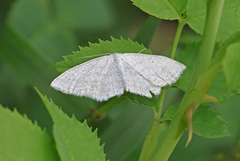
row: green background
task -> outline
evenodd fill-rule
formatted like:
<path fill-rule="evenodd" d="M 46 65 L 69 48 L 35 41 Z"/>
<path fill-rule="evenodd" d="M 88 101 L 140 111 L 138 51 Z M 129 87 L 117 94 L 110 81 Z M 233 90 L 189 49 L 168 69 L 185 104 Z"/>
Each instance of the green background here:
<path fill-rule="evenodd" d="M 82 98 L 63 94 L 50 88 L 51 81 L 60 73 L 55 70 L 48 68 L 58 62 L 63 60 L 62 56 L 70 55 L 72 51 L 77 51 L 79 46 L 87 46 L 88 42 L 97 43 L 98 39 L 105 40 L 110 40 L 110 36 L 117 38 L 121 36 L 126 39 L 133 39 L 146 20 L 148 15 L 136 7 L 129 0 L 70 0 L 21 0 L 15 1 L 5 0 L 1 0 L 0 11 L 0 102 L 3 106 L 11 109 L 16 108 L 20 113 L 25 114 L 32 120 L 37 120 L 40 126 L 45 127 L 51 136 L 51 120 L 42 102 L 34 89 L 34 85 L 44 94 L 53 99 L 56 104 L 62 107 L 63 111 L 70 115 L 75 114 L 76 118 L 80 120 L 89 114 L 90 107 L 99 107 L 105 103 L 100 103 L 87 98 Z M 90 125 L 97 129 L 102 143 L 105 143 L 105 151 L 111 160 L 136 160 L 140 152 L 143 141 L 151 125 L 152 118 L 152 114 L 151 110 L 126 100 L 120 104 L 108 111 L 105 119 L 101 121 L 94 121 Z M 185 145 L 187 138 L 187 133 L 185 132 L 169 160 L 174 161 L 188 160 L 195 161 L 217 153 L 222 150 L 226 150 L 232 146 L 239 138 L 240 134 L 239 122 L 240 110 L 239 111 L 240 97 L 238 94 L 223 102 L 221 108 L 216 105 L 212 105 L 214 109 L 220 112 L 220 116 L 227 121 L 227 125 L 232 136 L 219 139 L 207 139 L 194 135 L 192 141 L 186 149 Z M 150 47 L 153 53 L 167 55 L 170 49 L 177 25 L 175 21 L 162 21 L 156 32 Z M 178 50 L 181 50 L 188 42 L 195 42 L 200 40 L 200 36 L 195 34 L 187 26 L 183 32 Z M 166 100 L 164 104 L 165 108 L 176 102 L 180 101 L 182 93 L 176 89 L 170 89 L 167 93 Z"/>

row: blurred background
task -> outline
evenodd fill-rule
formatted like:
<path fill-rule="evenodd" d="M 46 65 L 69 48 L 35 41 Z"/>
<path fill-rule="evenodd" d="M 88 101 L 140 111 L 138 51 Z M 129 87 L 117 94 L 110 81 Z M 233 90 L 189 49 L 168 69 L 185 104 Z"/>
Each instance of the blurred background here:
<path fill-rule="evenodd" d="M 49 86 L 52 80 L 61 73 L 49 68 L 58 62 L 63 60 L 62 56 L 68 55 L 75 51 L 79 50 L 78 46 L 88 46 L 89 42 L 94 43 L 98 43 L 99 39 L 104 40 L 110 40 L 110 35 L 115 38 L 134 39 L 137 33 L 149 16 L 133 5 L 131 1 L 127 0 L 12 0 L 0 0 L 0 102 L 3 106 L 11 109 L 17 108 L 20 113 L 25 114 L 32 120 L 36 120 L 51 136 L 51 130 L 52 122 L 42 102 L 34 89 L 36 87 L 50 98 L 70 116 L 73 114 L 80 120 L 86 117 L 89 113 L 90 108 L 97 108 L 103 105 L 105 102 L 100 103 L 87 98 L 66 95 L 54 90 Z M 126 100 L 121 103 L 107 112 L 105 119 L 98 121 L 93 121 L 88 125 L 98 128 L 98 132 L 102 143 L 105 143 L 105 150 L 107 157 L 112 161 L 116 161 L 120 160 L 129 161 L 137 160 L 144 140 L 152 122 L 152 114 L 151 110 L 134 103 Z M 223 102 L 221 108 L 216 105 L 212 105 L 215 110 L 219 111 L 221 117 L 226 120 L 231 136 L 219 139 L 208 139 L 194 136 L 189 146 L 185 148 L 187 137 L 185 133 L 171 156 L 170 161 L 224 160 L 229 160 L 239 155 L 240 159 L 240 147 L 238 142 L 240 134 L 239 121 L 240 112 L 239 108 L 240 102 L 240 96 L 234 96 Z M 150 48 L 154 54 L 168 55 L 175 33 L 177 25 L 177 21 L 171 21 L 161 20 L 153 38 Z M 194 33 L 190 28 L 186 27 L 183 32 L 178 50 L 182 50 L 186 44 L 194 42 L 200 41 L 201 36 Z M 181 100 L 182 92 L 172 87 L 167 93 L 166 100 L 164 104 L 165 109 L 172 104 Z"/>

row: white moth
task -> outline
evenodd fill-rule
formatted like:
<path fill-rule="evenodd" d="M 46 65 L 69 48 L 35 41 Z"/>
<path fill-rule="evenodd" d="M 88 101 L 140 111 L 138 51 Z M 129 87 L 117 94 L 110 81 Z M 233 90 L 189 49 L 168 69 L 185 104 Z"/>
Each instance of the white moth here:
<path fill-rule="evenodd" d="M 112 97 L 122 95 L 126 91 L 151 98 L 152 96 L 150 92 L 156 95 L 161 94 L 161 87 L 163 87 L 175 83 L 180 76 L 183 71 L 186 67 L 182 64 L 176 61 L 166 57 L 162 56 L 145 54 L 133 53 L 116 53 L 96 58 L 76 66 L 66 71 L 60 75 L 52 81 L 51 86 L 57 90 L 61 91 L 64 93 L 71 94 L 79 96 L 84 96 L 89 97 L 98 101 L 105 101 Z"/>

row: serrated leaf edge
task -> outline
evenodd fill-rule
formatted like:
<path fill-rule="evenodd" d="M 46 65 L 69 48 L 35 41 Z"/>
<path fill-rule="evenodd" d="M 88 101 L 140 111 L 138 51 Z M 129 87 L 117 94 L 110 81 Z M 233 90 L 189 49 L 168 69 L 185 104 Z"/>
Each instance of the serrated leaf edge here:
<path fill-rule="evenodd" d="M 72 57 L 78 57 L 79 54 L 79 58 L 86 56 L 90 56 L 88 55 L 84 55 L 84 53 L 88 53 L 86 52 L 92 49 L 90 48 L 100 47 L 106 45 L 105 47 L 110 44 L 110 46 L 112 42 L 115 46 L 116 45 L 122 41 L 124 43 L 128 43 L 136 45 L 142 48 L 144 48 L 146 47 L 142 44 L 140 44 L 136 41 L 132 41 L 132 40 L 128 38 L 127 40 L 122 37 L 119 38 L 121 39 L 117 39 L 111 36 L 111 41 L 107 40 L 104 41 L 104 40 L 99 39 L 99 42 L 97 43 L 93 43 L 89 42 L 89 46 L 87 46 L 83 47 L 79 46 L 79 50 L 77 51 L 73 51 L 72 54 L 65 56 L 63 56 L 63 59 L 65 60 L 56 63 L 55 65 L 50 67 L 50 68 L 55 69 L 57 69 L 57 66 L 60 65 L 64 64 L 64 62 L 67 62 L 67 64 L 76 64 L 74 65 L 70 65 L 68 66 L 65 64 L 67 68 L 75 66 L 82 63 L 78 63 L 72 61 L 74 60 L 77 61 L 77 59 L 72 59 Z M 84 62 L 97 57 L 101 55 L 98 54 L 103 54 L 107 53 L 111 54 L 116 53 L 124 53 L 118 50 L 120 49 L 116 49 L 116 51 L 108 52 L 106 48 L 100 48 L 105 51 L 99 51 L 99 53 L 94 53 L 92 58 L 85 59 Z M 146 49 L 147 53 L 148 53 L 152 54 L 150 50 L 148 49 Z M 59 71 L 61 72 L 61 70 L 56 70 Z M 136 51 L 139 52 L 141 51 Z M 60 69 L 59 66 L 58 68 Z"/>
<path fill-rule="evenodd" d="M 8 108 L 6 108 L 0 104 L 0 108 L 4 108 L 2 109 L 8 112 L 12 115 L 16 115 L 14 114 L 18 115 L 16 116 L 24 120 L 30 125 L 35 128 L 38 129 L 45 134 L 47 134 L 47 136 L 49 136 L 46 131 L 46 128 L 44 128 L 40 127 L 37 121 L 35 119 L 34 121 L 29 118 L 27 118 L 29 117 L 25 114 L 18 113 L 20 112 L 15 108 L 12 110 Z"/>
<path fill-rule="evenodd" d="M 215 114 L 213 115 L 216 116 L 217 120 L 218 118 L 220 122 L 221 120 L 221 125 L 225 127 L 227 131 L 228 134 L 222 135 L 210 135 L 212 136 L 208 135 L 203 135 L 199 133 L 196 133 L 194 130 L 194 118 L 193 121 L 193 133 L 199 136 L 201 136 L 205 138 L 219 138 L 229 136 L 231 135 L 228 130 L 228 128 L 225 123 L 226 123 L 226 122 L 223 118 L 219 116 L 219 113 L 211 109 L 210 108 L 209 106 L 207 110 L 209 111 L 213 111 L 211 112 Z M 211 128 L 213 128 L 212 126 Z"/>
<path fill-rule="evenodd" d="M 106 144 L 102 144 L 101 146 L 100 139 L 97 134 L 97 129 L 93 131 L 92 132 L 92 127 L 89 127 L 86 120 L 85 119 L 83 123 L 82 123 L 76 119 L 75 115 L 73 113 L 72 117 L 70 117 L 65 113 L 62 111 L 61 107 L 59 107 L 54 103 L 52 99 L 48 99 L 46 95 L 42 95 L 39 90 L 35 87 L 35 89 L 39 95 L 43 102 L 45 106 L 47 106 L 47 102 L 46 104 L 44 99 L 43 101 L 43 98 L 47 100 L 49 104 L 50 103 L 51 103 L 57 107 L 58 107 L 60 113 L 62 113 L 64 117 L 66 117 L 70 119 L 71 120 L 72 120 L 81 126 L 87 127 L 88 131 L 89 129 L 90 135 L 93 135 L 96 139 L 97 143 L 98 142 L 100 150 L 102 150 L 104 156 L 106 159 L 106 153 L 104 153 L 104 145 Z M 58 150 L 60 149 L 56 148 L 58 152 L 60 151 Z M 48 110 L 50 114 L 51 115 L 50 110 Z M 53 117 L 54 117 L 54 116 L 50 116 Z"/>

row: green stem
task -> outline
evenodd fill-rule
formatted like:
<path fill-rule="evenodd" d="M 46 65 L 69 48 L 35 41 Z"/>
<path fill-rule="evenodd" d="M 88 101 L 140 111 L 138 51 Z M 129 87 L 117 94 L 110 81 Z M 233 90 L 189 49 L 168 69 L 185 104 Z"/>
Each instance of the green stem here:
<path fill-rule="evenodd" d="M 90 114 L 89 114 L 82 119 L 81 122 L 84 122 L 82 121 L 87 120 L 89 124 L 89 122 L 90 122 L 99 115 L 101 115 L 108 111 L 109 110 L 116 105 L 122 102 L 124 99 L 123 97 L 117 98 L 118 97 L 114 98 L 101 107 L 95 110 L 94 110 L 92 115 Z"/>
<path fill-rule="evenodd" d="M 208 90 L 213 80 L 222 67 L 222 65 L 221 61 L 217 63 L 212 66 L 210 64 L 210 66 L 206 72 L 202 73 L 202 74 L 199 78 L 195 86 L 195 89 L 199 91 L 199 92 L 206 93 Z"/>
<path fill-rule="evenodd" d="M 158 140 L 158 138 L 163 129 L 165 129 L 166 126 L 167 128 L 166 124 L 160 124 L 161 114 L 163 104 L 166 92 L 168 87 L 164 87 L 162 90 L 161 94 L 159 96 L 158 104 L 159 108 L 157 110 L 156 108 L 156 113 L 154 114 L 154 118 L 152 126 L 150 131 L 148 135 L 145 140 L 142 150 L 141 155 L 139 160 L 144 161 L 149 159 L 149 158 L 152 154 L 157 145 L 156 142 L 157 144 L 156 140 Z"/>
<path fill-rule="evenodd" d="M 159 94 L 158 105 L 158 109 L 156 109 L 157 114 L 154 115 L 156 116 L 154 116 L 157 121 L 158 119 L 158 122 L 160 122 L 162 109 L 165 96 L 166 92 L 169 87 L 165 87 L 163 88 L 162 89 L 160 96 Z"/>
<path fill-rule="evenodd" d="M 152 161 L 156 161 L 160 159 L 162 161 L 167 161 L 183 133 L 185 126 L 182 125 L 181 120 L 185 110 L 192 101 L 199 105 L 204 95 L 203 94 L 196 91 L 191 91 L 193 92 L 186 93 L 178 109 L 177 114 L 176 114 L 168 128 L 164 131 L 162 132 L 157 141 L 158 141 L 158 145 L 154 152 L 153 153 L 152 157 L 149 159 Z"/>
<path fill-rule="evenodd" d="M 160 121 L 156 119 L 155 120 L 155 116 L 153 122 L 151 129 L 148 134 L 145 140 L 141 153 L 139 160 L 140 161 L 146 161 L 151 160 L 148 158 L 150 158 L 158 145 L 158 142 L 160 134 L 167 128 L 168 124 L 168 122 L 164 122 L 160 124 Z"/>
<path fill-rule="evenodd" d="M 158 109 L 156 109 L 156 112 L 154 116 L 153 124 L 148 135 L 147 136 L 144 143 L 139 161 L 144 161 L 149 160 L 157 146 L 157 141 L 160 135 L 164 129 L 168 126 L 166 122 L 165 122 L 161 124 L 160 123 L 162 108 L 166 92 L 169 87 L 163 87 L 162 90 L 158 100 Z M 171 51 L 170 58 L 174 59 L 175 54 L 177 47 L 181 34 L 183 28 L 185 24 L 182 20 L 179 20 L 179 24 L 176 32 Z"/>
<path fill-rule="evenodd" d="M 174 59 L 178 43 L 184 26 L 186 24 L 184 20 L 180 19 L 182 20 L 178 20 L 178 25 L 177 29 L 173 43 L 172 48 L 170 54 L 170 58 L 173 59 Z"/>
<path fill-rule="evenodd" d="M 110 101 L 101 107 L 97 109 L 93 112 L 93 117 L 97 117 L 95 116 L 100 115 L 111 109 L 111 108 L 117 104 L 118 104 L 124 100 L 124 98 L 123 97 L 117 98 L 118 97 L 114 98 Z"/>
<path fill-rule="evenodd" d="M 207 13 L 206 22 L 203 35 L 201 44 L 199 52 L 198 58 L 193 75 L 191 81 L 189 88 L 191 88 L 188 90 L 192 90 L 196 84 L 198 79 L 200 75 L 208 69 L 212 56 L 215 44 L 215 42 L 218 30 L 220 20 L 222 9 L 224 2 L 224 0 L 208 0 L 206 1 L 207 5 Z"/>
<path fill-rule="evenodd" d="M 157 161 L 159 160 L 163 161 L 167 161 L 179 140 L 181 136 L 184 131 L 185 127 L 182 126 L 181 120 L 184 113 L 187 108 L 191 103 L 195 103 L 197 108 L 201 102 L 203 98 L 205 93 L 200 92 L 197 90 L 195 90 L 195 86 L 197 83 L 199 77 L 209 66 L 211 60 L 216 37 L 222 10 L 223 5 L 225 0 L 209 0 L 205 3 L 207 3 L 207 15 L 205 28 L 202 41 L 201 48 L 199 52 L 198 63 L 196 64 L 195 71 L 192 77 L 190 85 L 177 111 L 177 115 L 173 119 L 168 128 L 162 129 L 161 128 L 161 132 L 157 132 L 160 130 L 155 130 L 157 133 L 155 137 L 154 150 L 154 151 L 149 152 L 150 156 L 146 159 L 153 161 Z M 172 49 L 171 56 L 174 57 L 173 53 L 175 49 Z M 153 125 L 152 131 L 154 129 L 156 125 Z M 150 131 L 149 135 L 154 132 Z M 175 33 L 178 34 L 180 33 Z"/>

